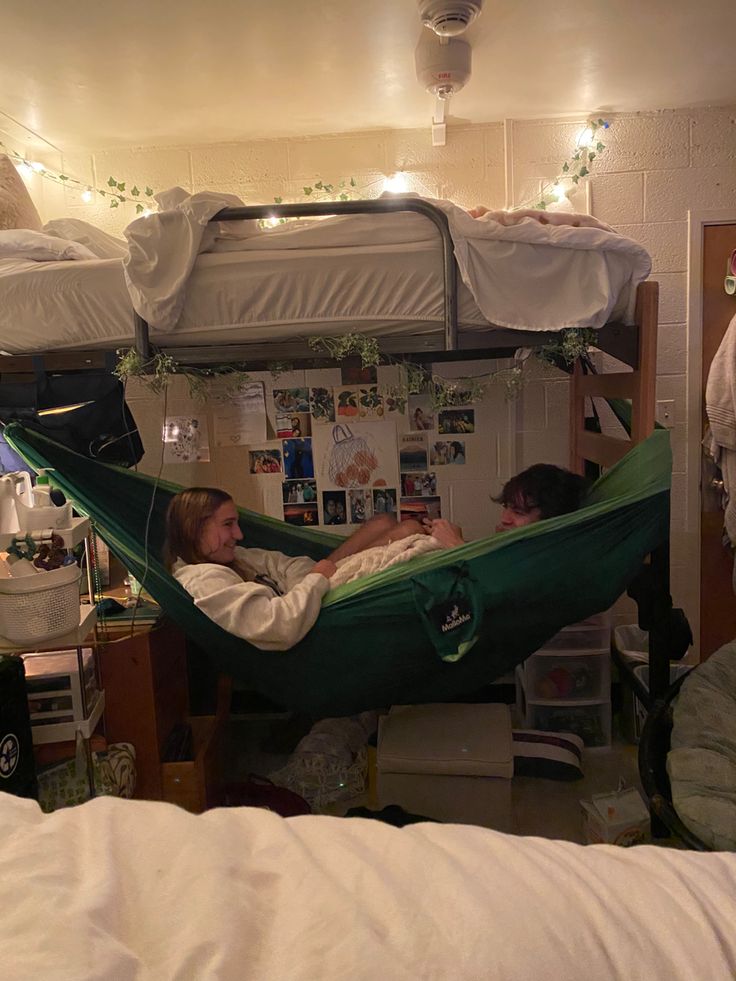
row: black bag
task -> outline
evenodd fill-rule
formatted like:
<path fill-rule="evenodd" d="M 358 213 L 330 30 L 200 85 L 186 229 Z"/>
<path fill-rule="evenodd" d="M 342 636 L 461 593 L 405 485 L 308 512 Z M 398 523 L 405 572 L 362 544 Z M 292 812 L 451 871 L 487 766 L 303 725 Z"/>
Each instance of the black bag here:
<path fill-rule="evenodd" d="M 35 382 L 0 382 L 0 422 L 20 421 L 27 427 L 83 455 L 100 461 L 125 467 L 134 466 L 143 456 L 144 450 L 134 418 L 125 400 L 123 382 L 108 373 L 90 371 L 57 375 L 37 373 Z M 48 413 L 49 408 L 61 411 Z"/>

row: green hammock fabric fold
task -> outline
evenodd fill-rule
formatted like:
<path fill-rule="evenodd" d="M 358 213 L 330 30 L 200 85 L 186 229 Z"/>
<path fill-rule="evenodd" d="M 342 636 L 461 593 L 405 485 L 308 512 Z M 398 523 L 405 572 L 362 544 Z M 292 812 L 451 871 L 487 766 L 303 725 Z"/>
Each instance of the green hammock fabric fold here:
<path fill-rule="evenodd" d="M 668 539 L 671 459 L 668 431 L 656 431 L 595 483 L 586 507 L 577 512 L 427 556 L 330 591 L 317 624 L 299 644 L 287 652 L 263 652 L 222 630 L 195 607 L 191 599 L 160 563 L 166 505 L 178 486 L 85 458 L 14 422 L 4 430 L 7 441 L 36 469 L 51 468 L 53 481 L 81 512 L 90 516 L 101 538 L 214 663 L 216 667 L 286 707 L 319 716 L 344 715 L 391 704 L 445 701 L 468 695 L 508 672 L 562 627 L 610 607 L 638 571 L 645 556 Z M 324 532 L 293 526 L 243 509 L 240 516 L 246 545 L 273 548 L 292 555 L 326 556 L 340 539 Z M 455 582 L 476 615 L 470 643 L 466 635 L 451 655 L 419 606 L 433 596 L 441 603 L 456 598 Z M 463 620 L 462 601 L 451 609 L 456 620 Z"/>

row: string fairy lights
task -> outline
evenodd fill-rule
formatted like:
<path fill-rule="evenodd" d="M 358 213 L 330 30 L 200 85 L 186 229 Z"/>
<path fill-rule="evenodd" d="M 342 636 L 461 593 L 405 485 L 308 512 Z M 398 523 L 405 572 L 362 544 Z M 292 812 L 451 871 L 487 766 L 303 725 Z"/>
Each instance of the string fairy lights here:
<path fill-rule="evenodd" d="M 106 200 L 111 208 L 118 208 L 121 204 L 134 203 L 137 216 L 144 216 L 158 210 L 153 189 L 147 186 L 143 190 L 134 185 L 128 191 L 126 182 L 117 180 L 111 176 L 107 181 L 107 188 L 103 189 L 51 168 L 37 161 L 29 160 L 18 152 L 0 142 L 0 150 L 9 157 L 22 177 L 27 180 L 37 175 L 59 186 L 75 188 L 80 194 L 81 199 L 84 203 L 91 204 L 97 195 Z"/>

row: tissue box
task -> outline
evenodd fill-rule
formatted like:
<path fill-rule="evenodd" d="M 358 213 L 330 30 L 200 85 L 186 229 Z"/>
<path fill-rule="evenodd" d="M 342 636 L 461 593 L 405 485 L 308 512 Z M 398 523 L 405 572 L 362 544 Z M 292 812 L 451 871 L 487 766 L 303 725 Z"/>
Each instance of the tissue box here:
<path fill-rule="evenodd" d="M 605 843 L 627 846 L 643 842 L 649 830 L 649 814 L 648 809 L 639 791 L 635 787 L 611 793 L 595 795 L 588 801 L 584 800 L 580 802 L 583 810 L 583 823 L 586 842 L 590 844 Z"/>
<path fill-rule="evenodd" d="M 380 808 L 396 803 L 410 813 L 441 821 L 481 825 L 506 831 L 511 830 L 511 782 L 514 764 L 509 706 L 502 704 L 434 704 L 419 706 L 394 706 L 380 722 L 377 756 L 377 794 Z"/>

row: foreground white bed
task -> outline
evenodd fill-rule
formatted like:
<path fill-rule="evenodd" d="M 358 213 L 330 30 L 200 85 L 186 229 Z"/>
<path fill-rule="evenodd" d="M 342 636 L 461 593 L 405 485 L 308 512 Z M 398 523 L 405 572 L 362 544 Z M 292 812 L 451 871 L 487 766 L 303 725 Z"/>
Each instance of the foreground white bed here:
<path fill-rule="evenodd" d="M 333 979 L 502 979 L 506 981 L 638 981 L 725 981 L 736 976 L 736 854 L 693 854 L 655 847 L 584 846 L 533 838 L 519 838 L 468 826 L 421 824 L 398 830 L 370 820 L 309 816 L 285 820 L 268 811 L 242 808 L 222 809 L 195 816 L 167 804 L 103 798 L 45 816 L 34 802 L 0 794 L 0 874 L 2 977 L 10 981 L 220 979 L 328 980 Z"/>
<path fill-rule="evenodd" d="M 200 241 L 207 217 L 233 201 L 204 193 L 180 202 L 176 209 L 134 221 L 126 231 L 130 256 L 40 262 L 8 242 L 0 254 L 0 349 L 11 353 L 118 346 L 133 341 L 133 308 L 151 324 L 151 340 L 160 345 L 270 342 L 352 330 L 378 335 L 442 333 L 444 320 L 442 257 L 437 229 L 425 216 L 401 212 L 337 217 L 260 231 L 250 223 L 223 223 L 221 235 Z M 458 304 L 460 331 L 487 330 L 490 325 L 517 330 L 555 330 L 575 326 L 599 327 L 610 321 L 632 322 L 636 287 L 649 274 L 649 258 L 642 246 L 604 227 L 541 224 L 529 217 L 507 227 L 487 215 L 477 220 L 448 202 L 433 202 L 447 217 L 460 273 Z M 79 229 L 65 232 L 73 241 L 90 241 Z M 64 235 L 62 222 L 50 230 Z"/>

